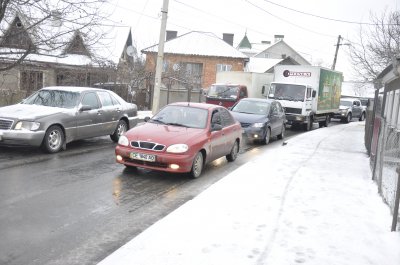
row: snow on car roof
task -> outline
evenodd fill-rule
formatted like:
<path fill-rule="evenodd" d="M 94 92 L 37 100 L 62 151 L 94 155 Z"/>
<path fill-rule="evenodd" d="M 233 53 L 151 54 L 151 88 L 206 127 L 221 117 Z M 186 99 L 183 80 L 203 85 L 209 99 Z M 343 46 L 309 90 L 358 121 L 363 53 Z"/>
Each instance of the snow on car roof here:
<path fill-rule="evenodd" d="M 83 87 L 65 86 L 52 86 L 48 87 L 41 88 L 44 90 L 60 90 L 76 92 L 81 92 L 91 90 L 99 90 L 104 91 L 104 89 L 88 87 Z"/>

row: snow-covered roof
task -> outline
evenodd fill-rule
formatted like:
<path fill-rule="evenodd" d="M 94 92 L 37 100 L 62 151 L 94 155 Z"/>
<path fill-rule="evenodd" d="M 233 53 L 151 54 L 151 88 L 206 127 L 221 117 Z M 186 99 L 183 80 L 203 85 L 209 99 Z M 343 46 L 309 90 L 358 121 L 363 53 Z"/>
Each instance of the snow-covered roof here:
<path fill-rule="evenodd" d="M 264 73 L 266 72 L 276 65 L 283 61 L 285 59 L 279 59 L 261 58 L 251 57 L 250 56 L 249 61 L 246 65 L 246 67 L 245 71 L 248 72 L 260 73 Z"/>
<path fill-rule="evenodd" d="M 247 56 L 230 45 L 223 40 L 212 33 L 206 32 L 193 31 L 177 37 L 173 39 L 166 41 L 164 45 L 164 53 L 169 54 L 179 54 L 188 55 L 207 56 L 223 57 L 234 58 L 248 58 Z M 143 53 L 147 53 L 158 52 L 158 44 L 141 50 Z"/>
<path fill-rule="evenodd" d="M 131 31 L 129 27 L 101 26 L 92 27 L 84 30 L 80 29 L 75 29 L 73 23 L 66 21 L 60 24 L 56 24 L 51 20 L 46 20 L 36 26 L 32 26 L 28 19 L 23 15 L 19 14 L 11 21 L 3 20 L 0 27 L 3 34 L 0 38 L 5 37 L 8 29 L 15 23 L 15 19 L 19 19 L 36 48 L 35 52 L 29 55 L 26 59 L 31 61 L 56 63 L 72 65 L 95 65 L 101 62 L 110 62 L 117 64 L 124 50 L 129 35 Z M 88 55 L 79 55 L 68 52 L 68 46 L 78 34 L 82 38 L 84 46 L 88 51 Z M 18 59 L 22 53 L 12 53 L 16 50 L 15 48 L 1 47 L 1 58 L 5 59 L 14 60 Z"/>
<path fill-rule="evenodd" d="M 269 43 L 251 43 L 251 48 L 249 48 L 243 47 L 245 48 L 238 47 L 238 50 L 247 55 L 250 57 L 251 57 L 264 51 L 270 47 L 271 47 L 271 44 Z"/>

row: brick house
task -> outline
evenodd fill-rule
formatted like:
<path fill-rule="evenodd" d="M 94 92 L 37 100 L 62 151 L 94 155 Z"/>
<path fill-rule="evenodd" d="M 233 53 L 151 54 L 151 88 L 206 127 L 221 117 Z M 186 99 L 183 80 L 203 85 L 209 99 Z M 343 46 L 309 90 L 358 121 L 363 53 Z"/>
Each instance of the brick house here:
<path fill-rule="evenodd" d="M 216 75 L 217 71 L 243 71 L 246 63 L 248 61 L 248 57 L 233 47 L 233 34 L 224 34 L 222 39 L 211 33 L 205 32 L 193 31 L 177 37 L 177 31 L 168 31 L 166 41 L 164 45 L 163 85 L 166 86 L 170 85 L 176 88 L 189 86 L 193 89 L 207 88 L 216 81 Z M 158 44 L 144 49 L 140 51 L 146 55 L 145 68 L 147 73 L 155 74 L 158 49 Z M 153 87 L 153 82 L 148 86 Z"/>
<path fill-rule="evenodd" d="M 39 25 L 30 25 L 29 21 L 22 14 L 16 16 L 10 24 L 4 25 L 5 21 L 1 26 L 4 33 L 0 38 L 0 106 L 15 103 L 28 96 L 33 92 L 45 86 L 65 85 L 74 86 L 92 86 L 97 83 L 114 82 L 124 82 L 123 78 L 120 74 L 128 67 L 131 59 L 127 54 L 127 47 L 132 46 L 132 39 L 130 27 L 107 29 L 102 29 L 105 33 L 95 43 L 88 43 L 87 35 L 78 30 L 63 30 L 64 25 L 60 20 L 57 24 L 50 20 Z M 53 43 L 49 44 L 40 37 L 54 38 Z M 22 61 L 18 62 L 26 51 L 30 51 Z M 57 32 L 65 33 L 57 35 Z"/>

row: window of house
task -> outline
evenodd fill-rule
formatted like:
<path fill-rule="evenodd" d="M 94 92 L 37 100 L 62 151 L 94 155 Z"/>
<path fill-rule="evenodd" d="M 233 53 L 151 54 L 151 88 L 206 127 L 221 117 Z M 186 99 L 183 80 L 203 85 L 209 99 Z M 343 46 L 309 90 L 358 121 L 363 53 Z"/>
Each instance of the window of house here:
<path fill-rule="evenodd" d="M 203 64 L 199 63 L 182 63 L 183 68 L 186 72 L 187 74 L 195 76 L 201 76 L 203 71 Z"/>
<path fill-rule="evenodd" d="M 270 58 L 270 54 L 269 53 L 265 53 L 264 56 L 266 58 Z"/>
<path fill-rule="evenodd" d="M 203 64 L 201 63 L 181 63 L 180 66 L 180 71 L 182 71 L 185 73 L 186 77 L 190 78 L 191 82 L 194 86 L 194 88 L 199 88 L 201 87 L 203 71 Z"/>
<path fill-rule="evenodd" d="M 399 90 L 395 90 L 397 91 L 394 91 L 394 99 L 392 113 L 392 122 L 391 124 L 393 128 L 400 129 L 398 126 L 398 119 L 400 108 L 399 109 L 400 102 L 399 104 L 400 95 L 399 97 L 400 92 Z"/>
<path fill-rule="evenodd" d="M 216 68 L 217 72 L 230 71 L 231 71 L 232 67 L 232 65 L 224 64 L 217 64 Z"/>
<path fill-rule="evenodd" d="M 90 86 L 91 82 L 91 74 L 89 73 L 80 73 L 67 71 L 63 71 L 57 74 L 57 85 L 76 86 Z"/>
<path fill-rule="evenodd" d="M 43 72 L 39 71 L 22 71 L 21 74 L 20 82 L 20 86 L 21 90 L 31 91 L 35 91 L 41 89 L 43 86 Z"/>
<path fill-rule="evenodd" d="M 163 64 L 162 72 L 168 72 L 169 66 L 169 62 L 165 60 L 164 59 Z"/>

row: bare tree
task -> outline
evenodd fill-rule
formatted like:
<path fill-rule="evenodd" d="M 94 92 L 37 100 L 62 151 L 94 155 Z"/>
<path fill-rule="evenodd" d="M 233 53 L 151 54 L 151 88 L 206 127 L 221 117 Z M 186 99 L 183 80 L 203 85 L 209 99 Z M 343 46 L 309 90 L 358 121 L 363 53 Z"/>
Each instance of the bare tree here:
<path fill-rule="evenodd" d="M 373 25 L 366 28 L 360 28 L 360 31 L 358 43 L 353 42 L 350 48 L 350 57 L 355 70 L 360 77 L 368 82 L 374 80 L 379 73 L 393 61 L 393 59 L 400 55 L 400 12 L 396 11 L 390 12 L 386 11 L 380 16 L 371 13 L 370 17 Z"/>
<path fill-rule="evenodd" d="M 70 38 L 72 34 L 78 31 L 84 40 L 85 45 L 89 47 L 93 44 L 97 43 L 103 36 L 105 27 L 98 27 L 106 20 L 107 14 L 103 13 L 106 8 L 101 8 L 108 0 L 89 0 L 87 1 L 77 0 L 0 0 L 0 54 L 2 58 L 11 58 L 7 65 L 0 68 L 0 71 L 9 70 L 23 62 L 28 55 L 32 53 L 53 56 L 59 56 L 53 51 L 62 51 L 67 47 L 71 40 Z M 16 39 L 24 33 L 29 33 L 30 38 L 22 50 L 3 43 L 7 36 L 6 34 L 14 34 L 11 38 Z M 11 32 L 7 31 L 12 23 L 16 23 L 15 18 L 18 18 L 17 27 L 19 22 L 23 29 Z"/>

